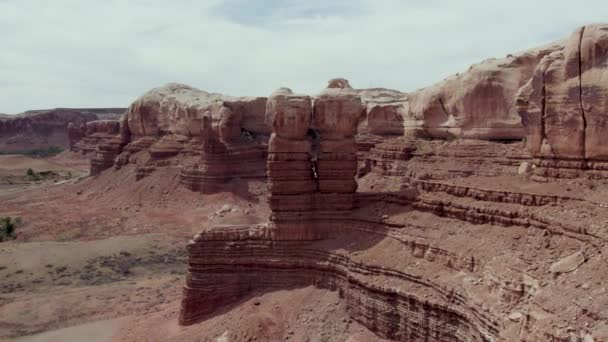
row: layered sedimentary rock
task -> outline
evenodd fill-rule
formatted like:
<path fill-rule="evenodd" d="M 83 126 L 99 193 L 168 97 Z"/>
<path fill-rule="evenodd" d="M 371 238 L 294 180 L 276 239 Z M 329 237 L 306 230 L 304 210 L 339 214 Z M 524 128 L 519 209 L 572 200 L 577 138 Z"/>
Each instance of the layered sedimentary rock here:
<path fill-rule="evenodd" d="M 26 112 L 22 114 L 0 117 L 0 151 L 5 152 L 15 152 L 38 149 L 44 149 L 53 146 L 61 148 L 69 148 L 70 144 L 70 139 L 67 128 L 70 123 L 79 126 L 97 119 L 96 114 L 85 110 L 69 109 L 56 109 L 52 110 Z"/>
<path fill-rule="evenodd" d="M 307 134 L 311 126 L 312 112 L 312 101 L 309 96 L 294 94 L 290 89 L 282 88 L 273 93 L 267 101 L 266 122 L 273 132 L 268 145 L 268 159 L 267 163 L 268 175 L 269 204 L 272 211 L 271 219 L 277 229 L 286 236 L 299 234 L 306 235 L 310 237 L 314 235 L 310 222 L 314 214 L 313 195 L 318 189 L 318 184 L 315 178 L 312 161 L 312 142 L 308 139 Z"/>
<path fill-rule="evenodd" d="M 90 175 L 96 175 L 115 164 L 116 159 L 122 151 L 124 146 L 129 142 L 130 136 L 127 126 L 126 116 L 123 116 L 119 121 L 115 120 L 104 120 L 88 123 L 86 127 L 87 135 L 83 140 L 83 146 L 90 138 L 96 142 L 95 153 L 91 160 Z"/>
<path fill-rule="evenodd" d="M 70 122 L 67 127 L 68 135 L 68 146 L 70 151 L 74 151 L 75 147 L 75 145 L 79 142 L 85 137 L 86 133 L 86 126 L 83 124 L 77 124 Z"/>
<path fill-rule="evenodd" d="M 395 90 L 378 88 L 368 89 L 357 90 L 365 107 L 365 114 L 364 120 L 361 120 L 358 129 L 358 134 L 363 134 L 368 133 L 383 136 L 399 136 L 405 134 L 405 121 L 407 117 L 409 108 L 408 98 L 408 94 Z"/>
<path fill-rule="evenodd" d="M 358 123 L 363 111 L 360 95 L 354 91 L 346 81 L 338 83 L 332 80 L 326 89 L 316 96 L 314 103 L 313 125 L 321 137 L 318 150 L 315 169 L 319 184 L 318 207 L 328 210 L 343 210 L 352 209 L 353 201 L 353 195 L 356 191 L 357 185 L 354 177 L 357 172 L 357 162 L 355 138 Z"/>
<path fill-rule="evenodd" d="M 174 168 L 184 186 L 196 191 L 211 192 L 221 189 L 225 183 L 238 178 L 265 178 L 266 147 L 269 131 L 264 122 L 266 98 L 239 98 L 209 93 L 184 85 L 172 83 L 148 91 L 131 104 L 121 123 L 119 137 L 106 144 L 102 144 L 97 147 L 96 157 L 92 163 L 92 175 L 104 170 L 114 165 L 117 169 L 129 163 L 137 164 L 136 179 L 141 179 L 161 166 Z"/>
<path fill-rule="evenodd" d="M 351 88 L 345 79 L 330 80 L 328 87 L 313 100 L 309 96 L 294 94 L 289 88 L 281 88 L 271 95 L 267 103 L 266 123 L 273 130 L 268 146 L 268 178 L 269 204 L 272 212 L 268 226 L 263 228 L 258 237 L 269 241 L 314 241 L 328 236 L 337 227 L 329 221 L 339 220 L 343 211 L 352 209 L 356 184 L 354 177 L 357 169 L 354 136 L 359 118 L 362 113 L 362 104 L 359 96 Z M 204 299 L 209 296 L 208 289 L 194 279 L 204 275 L 193 269 L 185 289 L 181 319 L 182 324 L 187 324 L 215 307 L 199 308 L 197 303 L 203 301 L 222 302 L 220 298 Z M 314 127 L 316 139 L 310 133 Z M 206 231 L 201 236 L 215 233 Z M 201 238 L 200 244 L 204 244 L 205 238 Z"/>
<path fill-rule="evenodd" d="M 152 90 L 133 103 L 114 137 L 98 145 L 95 160 L 95 170 L 135 163 L 135 179 L 144 178 L 159 168 L 171 168 L 187 188 L 203 192 L 226 191 L 225 185 L 238 178 L 268 178 L 269 222 L 238 226 L 208 226 L 188 244 L 189 267 L 179 320 L 182 325 L 193 324 L 249 295 L 312 285 L 338 291 L 351 317 L 382 337 L 407 341 L 576 341 L 605 339 L 608 301 L 601 278 L 606 272 L 605 187 L 601 181 L 552 179 L 546 176 L 601 178 L 608 168 L 604 153 L 606 56 L 605 26 L 593 25 L 577 31 L 570 40 L 499 59 L 488 60 L 434 86 L 408 94 L 385 89 L 353 90 L 345 79 L 335 79 L 317 96 L 300 95 L 282 87 L 267 98 L 233 98 L 174 84 Z"/>
<path fill-rule="evenodd" d="M 201 139 L 187 139 L 182 136 L 180 142 L 166 139 L 152 146 L 150 154 L 159 159 L 173 156 L 179 153 L 194 154 L 195 158 L 181 166 L 180 175 L 180 183 L 191 190 L 207 193 L 221 191 L 225 186 L 226 182 L 238 178 L 265 178 L 266 140 L 265 136 L 256 138 L 252 136 L 229 136 L 226 131 L 222 132 L 213 131 L 211 116 L 203 117 Z"/>
<path fill-rule="evenodd" d="M 313 241 L 271 239 L 272 234 L 267 227 L 244 227 L 239 230 L 235 228 L 221 232 L 200 234 L 188 246 L 189 272 L 180 318 L 181 324 L 192 324 L 205 315 L 251 293 L 287 289 L 312 285 L 337 291 L 346 303 L 350 316 L 385 338 L 400 340 L 459 341 L 479 341 L 490 340 L 496 333 L 497 327 L 490 317 L 467 306 L 458 295 L 415 276 L 367 264 L 361 264 L 343 254 L 331 251 Z"/>
<path fill-rule="evenodd" d="M 329 247 L 339 242 L 341 238 L 355 232 L 369 234 L 375 230 L 352 216 L 355 207 L 357 183 L 354 178 L 357 166 L 354 135 L 362 108 L 360 97 L 348 87 L 348 83 L 330 81 L 330 86 L 314 99 L 313 108 L 309 97 L 295 94 L 288 89 L 280 89 L 269 98 L 267 120 L 273 131 L 269 146 L 268 164 L 271 217 L 268 224 L 251 226 L 213 227 L 200 233 L 188 244 L 189 268 L 180 315 L 180 323 L 186 325 L 194 323 L 206 315 L 251 293 L 313 285 L 338 291 L 345 302 L 352 317 L 383 337 L 402 340 L 461 341 L 481 341 L 493 339 L 498 330 L 493 318 L 466 305 L 464 298 L 414 275 L 355 261 L 347 254 Z M 306 135 L 311 126 L 319 135 L 317 149 L 313 149 Z M 449 261 L 453 268 L 460 263 Z M 418 295 L 410 292 L 418 287 Z"/>
<path fill-rule="evenodd" d="M 70 139 L 70 150 L 76 152 L 87 154 L 94 152 L 97 146 L 119 134 L 120 128 L 120 120 L 95 120 L 79 125 L 72 123 L 68 124 L 68 135 Z"/>

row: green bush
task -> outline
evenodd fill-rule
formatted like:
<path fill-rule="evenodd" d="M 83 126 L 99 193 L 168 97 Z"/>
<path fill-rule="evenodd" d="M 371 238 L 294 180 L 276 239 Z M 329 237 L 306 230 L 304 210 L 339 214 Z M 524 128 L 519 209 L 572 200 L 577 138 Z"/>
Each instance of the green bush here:
<path fill-rule="evenodd" d="M 35 173 L 32 168 L 28 168 L 26 172 L 26 175 L 31 177 L 32 176 L 36 175 L 35 174 Z"/>
<path fill-rule="evenodd" d="M 0 218 L 0 242 L 6 240 L 15 238 L 15 221 L 14 223 L 11 217 L 2 217 L 4 218 Z"/>

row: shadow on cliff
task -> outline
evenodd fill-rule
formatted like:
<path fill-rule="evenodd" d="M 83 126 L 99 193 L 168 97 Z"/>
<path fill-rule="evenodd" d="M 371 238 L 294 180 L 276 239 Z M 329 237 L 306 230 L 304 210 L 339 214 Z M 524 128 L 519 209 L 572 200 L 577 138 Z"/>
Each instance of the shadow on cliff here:
<path fill-rule="evenodd" d="M 412 188 L 396 192 L 367 192 L 357 193 L 356 207 L 341 226 L 337 233 L 333 233 L 325 239 L 309 241 L 304 241 L 300 244 L 293 245 L 287 242 L 288 249 L 281 251 L 285 246 L 281 247 L 282 242 L 277 240 L 275 263 L 284 258 L 284 262 L 289 263 L 295 258 L 302 258 L 308 262 L 294 264 L 295 269 L 301 270 L 302 279 L 298 279 L 293 272 L 289 272 L 283 267 L 279 267 L 273 270 L 266 270 L 269 277 L 277 281 L 281 286 L 256 288 L 255 282 L 247 277 L 259 277 L 259 270 L 253 264 L 247 263 L 248 271 L 240 275 L 241 281 L 248 285 L 239 291 L 239 295 L 233 297 L 212 312 L 203 315 L 189 324 L 196 324 L 218 316 L 224 315 L 256 298 L 272 292 L 297 290 L 310 286 L 331 291 L 338 291 L 341 299 L 343 296 L 344 286 L 336 284 L 345 280 L 344 272 L 348 273 L 348 269 L 361 267 L 357 256 L 372 249 L 385 240 L 395 238 L 392 234 L 396 231 L 409 229 L 407 226 L 391 223 L 389 218 L 401 215 L 406 215 L 414 210 L 409 204 L 417 198 L 418 192 Z M 324 265 L 330 261 L 342 265 L 344 269 L 330 276 L 333 272 Z M 273 244 L 262 247 L 265 257 L 275 248 Z M 370 251 L 374 260 L 378 254 L 386 251 L 380 249 Z M 230 262 L 234 262 L 243 256 L 235 255 Z M 251 254 L 245 253 L 243 259 Z M 260 246 L 254 243 L 254 249 Z M 410 248 L 404 244 L 403 248 Z"/>
<path fill-rule="evenodd" d="M 368 250 L 387 238 L 394 238 L 394 233 L 408 229 L 407 222 L 407 214 L 416 211 L 411 205 L 420 194 L 416 188 L 405 188 L 399 191 L 375 191 L 357 192 L 356 197 L 356 207 L 351 214 L 348 226 L 340 233 L 325 242 L 328 248 L 343 250 L 350 253 Z"/>
<path fill-rule="evenodd" d="M 223 184 L 222 185 L 221 189 L 215 192 L 229 192 L 243 200 L 253 203 L 259 203 L 266 200 L 266 196 L 264 196 L 267 188 L 266 179 L 254 179 L 234 178 Z"/>

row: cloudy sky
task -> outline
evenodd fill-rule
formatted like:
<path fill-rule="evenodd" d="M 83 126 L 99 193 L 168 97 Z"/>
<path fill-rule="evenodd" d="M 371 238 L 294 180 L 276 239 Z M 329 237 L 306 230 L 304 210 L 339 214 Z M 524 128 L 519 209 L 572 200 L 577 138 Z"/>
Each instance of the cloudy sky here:
<path fill-rule="evenodd" d="M 608 20 L 608 2 L 604 0 L 559 1 L 553 0 L 292 0 L 106 0 L 0 0 L 0 113 L 15 113 L 30 109 L 61 107 L 92 107 L 125 106 L 148 89 L 169 82 L 181 82 L 209 91 L 235 95 L 267 95 L 280 86 L 287 86 L 299 92 L 316 93 L 333 77 L 346 77 L 355 88 L 384 87 L 408 91 L 431 84 L 486 58 L 497 57 L 565 37 L 580 25 Z"/>

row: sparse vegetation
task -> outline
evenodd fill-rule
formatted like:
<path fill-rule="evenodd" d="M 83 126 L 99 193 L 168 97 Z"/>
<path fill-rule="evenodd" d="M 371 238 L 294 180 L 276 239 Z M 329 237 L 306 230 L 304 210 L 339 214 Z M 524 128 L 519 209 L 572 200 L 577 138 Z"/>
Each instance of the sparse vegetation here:
<path fill-rule="evenodd" d="M 43 171 L 37 172 L 30 168 L 28 168 L 26 172 L 26 175 L 29 181 L 39 181 L 47 179 L 53 177 L 59 176 L 56 172 L 52 171 Z M 68 177 L 68 178 L 72 178 L 71 172 Z"/>
<path fill-rule="evenodd" d="M 15 225 L 17 220 L 13 221 L 11 217 L 4 217 L 0 218 L 0 242 L 10 239 L 14 239 L 15 237 Z"/>
<path fill-rule="evenodd" d="M 39 173 L 35 172 L 32 168 L 28 168 L 26 172 L 26 174 L 27 178 L 31 181 L 40 181 L 41 179 L 41 177 Z"/>
<path fill-rule="evenodd" d="M 38 149 L 34 149 L 17 151 L 6 152 L 0 151 L 0 155 L 4 155 L 15 154 L 25 155 L 35 157 L 48 157 L 56 155 L 62 152 L 64 150 L 59 147 L 55 146 L 50 146 L 52 147 Z"/>

